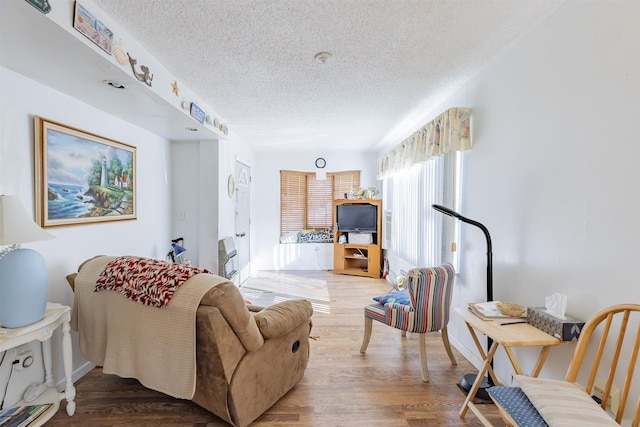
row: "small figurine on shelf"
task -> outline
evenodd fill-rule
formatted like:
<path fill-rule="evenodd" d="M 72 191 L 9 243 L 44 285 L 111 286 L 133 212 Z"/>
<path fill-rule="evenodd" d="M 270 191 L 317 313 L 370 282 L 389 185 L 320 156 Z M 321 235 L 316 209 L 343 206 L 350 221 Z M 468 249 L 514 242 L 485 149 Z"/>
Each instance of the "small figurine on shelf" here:
<path fill-rule="evenodd" d="M 365 192 L 364 189 L 360 188 L 356 189 L 352 189 L 349 194 L 351 200 L 352 199 L 364 199 Z"/>
<path fill-rule="evenodd" d="M 367 190 L 367 197 L 368 199 L 372 199 L 377 198 L 379 194 L 379 190 L 375 187 L 369 187 Z"/>
<path fill-rule="evenodd" d="M 368 187 L 367 189 L 361 188 L 356 189 L 352 189 L 349 193 L 349 199 L 370 199 L 377 198 L 379 192 L 377 188 L 373 187 Z"/>

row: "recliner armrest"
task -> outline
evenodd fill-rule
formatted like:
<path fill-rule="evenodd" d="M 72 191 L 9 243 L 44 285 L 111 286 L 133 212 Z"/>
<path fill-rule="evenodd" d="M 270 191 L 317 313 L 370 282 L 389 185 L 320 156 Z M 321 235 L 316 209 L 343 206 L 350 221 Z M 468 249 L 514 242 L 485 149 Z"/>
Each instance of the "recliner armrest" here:
<path fill-rule="evenodd" d="M 249 311 L 252 312 L 258 312 L 264 309 L 265 307 L 251 304 L 247 304 L 246 306 Z"/>
<path fill-rule="evenodd" d="M 254 314 L 254 318 L 259 329 L 262 335 L 265 339 L 277 338 L 286 334 L 309 320 L 313 313 L 313 310 L 310 302 L 306 300 L 289 300 L 268 307 Z"/>

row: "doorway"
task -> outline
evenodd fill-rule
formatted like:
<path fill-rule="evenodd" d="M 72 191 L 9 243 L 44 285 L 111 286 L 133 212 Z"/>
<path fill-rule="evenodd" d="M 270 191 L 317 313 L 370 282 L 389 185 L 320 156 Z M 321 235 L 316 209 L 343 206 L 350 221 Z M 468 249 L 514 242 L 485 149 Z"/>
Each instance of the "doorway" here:
<path fill-rule="evenodd" d="M 250 275 L 250 196 L 251 170 L 250 166 L 240 161 L 236 160 L 235 180 L 236 184 L 235 217 L 235 244 L 237 251 L 238 262 L 237 266 L 238 276 L 238 284 L 241 285 Z"/>

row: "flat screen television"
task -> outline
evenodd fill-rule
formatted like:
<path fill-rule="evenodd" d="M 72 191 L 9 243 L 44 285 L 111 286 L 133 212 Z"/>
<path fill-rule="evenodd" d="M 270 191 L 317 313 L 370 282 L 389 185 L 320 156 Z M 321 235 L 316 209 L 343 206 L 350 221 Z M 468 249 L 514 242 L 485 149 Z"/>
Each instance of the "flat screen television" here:
<path fill-rule="evenodd" d="M 366 204 L 346 204 L 338 205 L 336 215 L 337 229 L 338 231 L 366 233 L 377 232 L 377 206 L 364 203 Z"/>

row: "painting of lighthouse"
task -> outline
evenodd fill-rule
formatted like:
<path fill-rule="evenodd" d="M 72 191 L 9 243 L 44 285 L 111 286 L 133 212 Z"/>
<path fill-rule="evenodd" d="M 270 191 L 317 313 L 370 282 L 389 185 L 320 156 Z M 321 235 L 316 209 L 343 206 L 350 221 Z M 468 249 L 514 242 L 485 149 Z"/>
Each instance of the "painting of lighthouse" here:
<path fill-rule="evenodd" d="M 136 148 L 132 146 L 35 116 L 36 160 L 36 218 L 40 226 L 47 227 L 111 221 L 136 219 Z"/>

